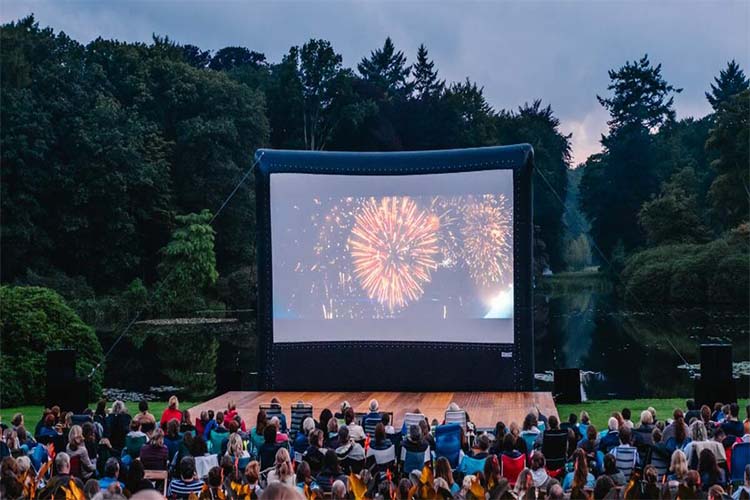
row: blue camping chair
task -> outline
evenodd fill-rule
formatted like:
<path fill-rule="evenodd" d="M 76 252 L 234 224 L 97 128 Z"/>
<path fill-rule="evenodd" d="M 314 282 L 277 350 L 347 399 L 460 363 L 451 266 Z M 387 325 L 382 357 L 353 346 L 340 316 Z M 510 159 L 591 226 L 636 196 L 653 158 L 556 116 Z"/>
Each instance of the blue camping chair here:
<path fill-rule="evenodd" d="M 422 471 L 424 464 L 431 460 L 431 452 L 429 447 L 423 452 L 409 451 L 405 448 L 402 448 L 401 456 L 402 466 L 402 470 L 405 474 L 409 474 L 410 472 L 415 470 Z"/>
<path fill-rule="evenodd" d="M 465 455 L 459 464 L 458 471 L 465 476 L 466 475 L 475 474 L 484 470 L 484 466 L 487 458 L 479 459 L 475 458 Z"/>
<path fill-rule="evenodd" d="M 520 436 L 524 441 L 526 445 L 528 455 L 531 455 L 534 450 L 534 445 L 539 434 L 538 433 L 534 433 L 527 431 L 521 431 Z"/>
<path fill-rule="evenodd" d="M 445 457 L 449 462 L 452 469 L 456 469 L 461 461 L 462 450 L 461 449 L 461 423 L 452 423 L 436 426 L 435 432 L 436 458 Z"/>
<path fill-rule="evenodd" d="M 731 462 L 731 483 L 740 483 L 744 482 L 744 472 L 746 465 L 750 463 L 750 443 L 746 442 L 739 443 L 735 443 L 732 447 Z"/>

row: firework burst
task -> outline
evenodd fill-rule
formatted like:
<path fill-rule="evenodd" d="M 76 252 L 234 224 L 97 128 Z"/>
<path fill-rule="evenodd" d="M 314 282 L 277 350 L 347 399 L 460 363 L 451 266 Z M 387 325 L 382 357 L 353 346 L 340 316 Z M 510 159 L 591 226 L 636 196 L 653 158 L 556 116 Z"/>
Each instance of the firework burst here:
<path fill-rule="evenodd" d="M 488 285 L 501 282 L 512 273 L 512 256 L 511 211 L 506 206 L 506 198 L 502 195 L 483 195 L 479 197 L 470 197 L 463 209 L 463 224 L 461 231 L 464 241 L 464 253 L 471 277 L 480 285 Z"/>
<path fill-rule="evenodd" d="M 422 286 L 431 280 L 431 272 L 437 268 L 439 218 L 418 208 L 417 204 L 409 197 L 383 197 L 379 201 L 374 198 L 367 199 L 355 216 L 355 223 L 348 241 L 355 276 L 370 299 L 376 300 L 393 312 L 420 298 L 424 292 Z"/>

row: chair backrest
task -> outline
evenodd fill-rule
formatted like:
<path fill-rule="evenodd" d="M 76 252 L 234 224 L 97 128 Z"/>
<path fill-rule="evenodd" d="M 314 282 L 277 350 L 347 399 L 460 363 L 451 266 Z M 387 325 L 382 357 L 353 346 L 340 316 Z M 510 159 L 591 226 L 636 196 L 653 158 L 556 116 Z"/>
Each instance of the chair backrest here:
<path fill-rule="evenodd" d="M 146 436 L 135 437 L 127 435 L 125 442 L 125 452 L 129 455 L 134 459 L 139 457 L 141 448 L 147 441 Z"/>
<path fill-rule="evenodd" d="M 168 475 L 168 471 L 154 470 L 144 470 L 144 479 L 154 482 L 161 481 L 163 482 L 162 492 L 163 490 L 163 496 L 166 496 L 167 492 Z"/>
<path fill-rule="evenodd" d="M 747 464 L 750 464 L 750 442 L 739 442 L 741 443 L 736 443 L 732 446 L 731 461 L 730 465 L 731 467 L 731 482 L 740 482 L 744 481 L 744 471 Z"/>
<path fill-rule="evenodd" d="M 557 431 L 549 430 L 544 432 L 542 439 L 542 452 L 545 457 L 546 462 L 549 469 L 553 470 L 561 468 L 565 464 L 568 439 L 567 431 L 559 430 Z"/>
<path fill-rule="evenodd" d="M 458 423 L 465 431 L 467 423 L 467 416 L 465 410 L 447 410 L 444 416 L 445 424 Z"/>
<path fill-rule="evenodd" d="M 196 456 L 195 459 L 196 471 L 199 478 L 203 479 L 207 477 L 209 470 L 213 467 L 218 466 L 218 459 L 217 455 L 213 454 L 208 454 L 201 456 Z"/>
<path fill-rule="evenodd" d="M 478 472 L 483 471 L 486 459 L 487 458 L 479 459 L 465 455 L 459 464 L 458 471 L 464 475 L 475 474 Z"/>
<path fill-rule="evenodd" d="M 415 470 L 421 471 L 423 468 L 425 463 L 431 461 L 431 454 L 429 446 L 424 452 L 418 451 L 410 451 L 403 448 L 402 453 L 403 470 L 406 475 Z"/>
<path fill-rule="evenodd" d="M 282 413 L 282 409 L 281 405 L 273 404 L 261 404 L 258 409 L 265 411 L 268 420 L 275 416 L 280 417 Z"/>
<path fill-rule="evenodd" d="M 527 452 L 530 456 L 533 451 L 534 444 L 539 434 L 529 431 L 522 431 L 519 436 L 525 441 Z"/>
<path fill-rule="evenodd" d="M 77 414 L 72 416 L 71 420 L 73 425 L 80 425 L 82 426 L 83 424 L 88 422 L 93 423 L 93 419 L 91 416 L 83 414 Z"/>
<path fill-rule="evenodd" d="M 374 438 L 375 428 L 377 424 L 382 422 L 382 418 L 375 418 L 372 417 L 368 418 L 363 418 L 363 427 L 366 434 L 372 438 Z"/>
<path fill-rule="evenodd" d="M 404 429 L 404 435 L 408 435 L 409 429 L 412 425 L 419 425 L 419 423 L 425 419 L 425 415 L 420 413 L 406 413 L 404 417 L 403 427 Z"/>
<path fill-rule="evenodd" d="M 654 445 L 651 450 L 649 463 L 655 468 L 659 478 L 661 479 L 668 471 L 670 458 L 666 451 L 661 447 Z"/>
<path fill-rule="evenodd" d="M 289 432 L 290 439 L 294 440 L 298 432 L 301 432 L 302 422 L 308 417 L 313 417 L 313 405 L 305 403 L 300 404 L 298 403 L 291 406 L 291 426 Z"/>
<path fill-rule="evenodd" d="M 460 463 L 461 453 L 461 424 L 457 423 L 445 423 L 447 424 L 437 426 L 435 430 L 435 436 L 436 458 L 445 457 L 449 462 L 452 469 L 456 469 Z"/>
<path fill-rule="evenodd" d="M 70 475 L 78 478 L 82 480 L 82 474 L 81 459 L 79 455 L 74 456 L 70 457 L 70 472 L 69 470 Z"/>
<path fill-rule="evenodd" d="M 216 454 L 222 454 L 222 445 L 223 441 L 229 437 L 229 432 L 217 432 L 216 430 L 212 429 L 209 434 L 209 440 L 212 446 L 212 452 Z"/>
<path fill-rule="evenodd" d="M 513 486 L 514 486 L 520 473 L 526 467 L 526 457 L 522 454 L 515 459 L 503 454 L 501 456 L 502 474 L 509 482 Z"/>
<path fill-rule="evenodd" d="M 628 481 L 635 465 L 637 458 L 637 448 L 630 446 L 625 447 L 623 446 L 619 446 L 613 449 L 616 460 L 616 466 L 623 474 Z"/>
<path fill-rule="evenodd" d="M 368 448 L 367 453 L 368 458 L 372 457 L 377 465 L 385 465 L 396 461 L 396 456 L 395 445 L 392 444 L 389 448 L 384 449 L 380 450 L 372 448 L 373 447 Z"/>

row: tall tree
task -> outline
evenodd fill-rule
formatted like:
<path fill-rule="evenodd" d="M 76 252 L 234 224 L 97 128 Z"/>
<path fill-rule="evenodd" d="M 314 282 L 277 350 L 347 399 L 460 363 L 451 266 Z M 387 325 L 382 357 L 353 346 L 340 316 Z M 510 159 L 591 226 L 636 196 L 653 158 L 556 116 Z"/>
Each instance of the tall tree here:
<path fill-rule="evenodd" d="M 597 95 L 597 99 L 603 107 L 608 110 L 612 118 L 607 122 L 610 127 L 610 135 L 620 129 L 635 126 L 641 127 L 650 131 L 657 128 L 667 121 L 675 119 L 675 113 L 673 107 L 674 93 L 680 93 L 683 89 L 674 87 L 661 77 L 661 63 L 653 67 L 646 53 L 639 61 L 628 62 L 618 70 L 610 70 L 608 74 L 611 81 L 607 88 L 614 93 L 611 97 L 602 97 Z"/>
<path fill-rule="evenodd" d="M 347 85 L 348 73 L 342 69 L 342 57 L 334 51 L 330 43 L 326 40 L 312 39 L 303 45 L 299 53 L 300 62 L 299 71 L 304 106 L 303 119 L 304 140 L 306 149 L 314 150 L 323 149 L 326 145 L 336 124 L 337 118 L 337 111 L 340 112 L 341 99 Z"/>
<path fill-rule="evenodd" d="M 646 55 L 639 60 L 625 63 L 619 70 L 609 70 L 611 97 L 598 97 L 598 101 L 610 112 L 609 133 L 602 137 L 603 153 L 589 158 L 585 165 L 581 184 L 580 201 L 581 207 L 591 223 L 591 235 L 603 252 L 610 254 L 620 243 L 626 252 L 643 243 L 643 234 L 637 222 L 637 214 L 644 202 L 657 192 L 663 175 L 659 172 L 654 145 L 654 134 L 663 124 L 674 122 L 673 95 L 682 90 L 671 85 L 661 76 L 661 65 L 653 66 Z"/>
<path fill-rule="evenodd" d="M 434 61 L 428 59 L 428 52 L 423 43 L 418 47 L 417 55 L 417 59 L 412 69 L 414 89 L 416 98 L 423 99 L 440 96 L 444 90 L 445 84 L 444 80 L 438 80 L 438 71 L 434 69 Z"/>
<path fill-rule="evenodd" d="M 403 98 L 411 94 L 414 84 L 408 80 L 412 68 L 406 64 L 406 58 L 402 51 L 397 51 L 390 37 L 387 37 L 382 48 L 372 51 L 369 58 L 363 58 L 356 68 L 364 80 L 374 86 L 380 93 L 383 99 L 387 101 L 396 98 Z"/>
<path fill-rule="evenodd" d="M 717 174 L 709 190 L 709 197 L 714 213 L 724 228 L 732 228 L 748 220 L 750 212 L 750 173 L 747 168 L 750 163 L 750 90 L 746 90 L 731 98 L 721 106 L 715 116 L 715 124 L 710 133 L 706 146 L 708 150 L 717 154 L 717 158 L 711 164 Z"/>
<path fill-rule="evenodd" d="M 711 92 L 706 92 L 705 96 L 715 111 L 719 111 L 721 105 L 736 95 L 750 87 L 750 82 L 734 59 L 727 63 L 726 69 L 720 71 L 720 75 L 714 78 L 715 85 L 711 84 Z"/>
<path fill-rule="evenodd" d="M 190 44 L 182 45 L 182 52 L 183 60 L 190 65 L 197 68 L 204 68 L 208 67 L 211 61 L 211 55 L 209 50 L 205 51 L 194 45 Z"/>

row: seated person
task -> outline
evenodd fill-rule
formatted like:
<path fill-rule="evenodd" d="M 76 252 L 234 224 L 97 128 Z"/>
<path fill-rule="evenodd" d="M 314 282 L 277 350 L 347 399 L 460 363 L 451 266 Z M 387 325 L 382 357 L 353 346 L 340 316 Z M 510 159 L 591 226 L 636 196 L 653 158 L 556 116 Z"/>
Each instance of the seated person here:
<path fill-rule="evenodd" d="M 593 489 L 595 485 L 595 477 L 589 472 L 588 465 L 588 461 L 585 453 L 582 449 L 578 449 L 573 452 L 574 471 L 567 473 L 563 481 L 562 487 L 564 491 L 589 489 Z"/>
<path fill-rule="evenodd" d="M 744 435 L 744 428 L 743 423 L 739 421 L 739 407 L 737 403 L 731 403 L 729 406 L 729 414 L 721 425 L 722 430 L 729 436 L 734 436 L 740 438 Z"/>
<path fill-rule="evenodd" d="M 274 465 L 276 454 L 281 445 L 276 443 L 277 430 L 275 426 L 268 424 L 264 430 L 264 442 L 258 451 L 262 471 Z"/>
<path fill-rule="evenodd" d="M 604 458 L 604 475 L 608 476 L 616 486 L 621 486 L 626 485 L 627 481 L 624 474 L 617 469 L 616 460 L 615 456 L 611 454 L 607 454 Z"/>
<path fill-rule="evenodd" d="M 167 470 L 167 466 L 169 458 L 169 452 L 167 447 L 164 443 L 164 434 L 161 428 L 155 430 L 149 443 L 144 444 L 141 448 L 140 453 L 140 458 L 146 470 Z"/>
<path fill-rule="evenodd" d="M 309 440 L 309 444 L 303 456 L 303 460 L 309 464 L 312 476 L 316 476 L 322 469 L 325 457 L 326 450 L 323 446 L 324 433 L 319 429 L 315 429 L 310 433 Z"/>
<path fill-rule="evenodd" d="M 302 432 L 298 432 L 295 439 L 293 447 L 296 453 L 304 454 L 309 444 L 309 438 L 310 434 L 315 428 L 315 423 L 313 417 L 306 417 L 302 423 Z"/>
<path fill-rule="evenodd" d="M 187 456 L 180 461 L 179 468 L 179 478 L 175 478 L 170 481 L 167 494 L 168 497 L 187 498 L 192 494 L 199 494 L 203 488 L 204 482 L 197 477 L 194 457 Z"/>
<path fill-rule="evenodd" d="M 370 443 L 370 447 L 376 450 L 385 450 L 391 447 L 393 444 L 387 436 L 386 432 L 386 428 L 382 422 L 377 424 L 375 428 L 374 437 Z"/>
<path fill-rule="evenodd" d="M 360 442 L 365 440 L 366 436 L 364 430 L 361 426 L 356 423 L 355 418 L 355 414 L 354 409 L 350 407 L 345 411 L 344 418 L 345 424 L 349 430 L 349 437 L 354 440 Z"/>
<path fill-rule="evenodd" d="M 703 449 L 700 453 L 699 458 L 699 466 L 698 471 L 700 475 L 700 483 L 703 491 L 707 491 L 713 485 L 726 486 L 727 482 L 726 474 L 725 470 L 719 467 L 715 456 L 711 450 L 707 449 Z"/>
<path fill-rule="evenodd" d="M 114 457 L 110 457 L 106 462 L 104 469 L 103 477 L 98 481 L 100 489 L 104 490 L 108 489 L 111 484 L 115 483 L 119 485 L 120 489 L 124 489 L 125 487 L 124 483 L 119 480 L 120 467 L 118 459 Z"/>
<path fill-rule="evenodd" d="M 349 432 L 348 427 L 344 426 L 339 429 L 338 440 L 339 445 L 335 450 L 339 463 L 344 464 L 344 470 L 346 473 L 350 473 L 350 468 L 355 463 L 362 463 L 365 459 L 365 452 L 363 447 L 355 441 L 349 437 Z M 377 424 L 381 426 L 383 424 Z"/>
<path fill-rule="evenodd" d="M 363 422 L 369 419 L 380 420 L 382 419 L 382 415 L 379 412 L 379 402 L 375 399 L 371 399 L 368 406 L 370 411 L 364 416 L 362 420 Z"/>
<path fill-rule="evenodd" d="M 610 417 L 608 421 L 608 430 L 606 434 L 599 439 L 599 450 L 606 454 L 613 448 L 620 444 L 619 429 L 618 431 L 619 425 L 617 419 L 614 417 Z"/>
<path fill-rule="evenodd" d="M 483 459 L 488 457 L 489 453 L 490 442 L 488 434 L 481 434 L 475 439 L 473 447 L 469 451 L 468 455 L 473 458 L 478 459 Z"/>
<path fill-rule="evenodd" d="M 321 470 L 316 477 L 316 482 L 324 493 L 330 492 L 335 481 L 340 480 L 346 484 L 347 478 L 342 472 L 340 467 L 338 458 L 336 452 L 332 450 L 327 450 L 325 454 L 323 466 Z"/>

